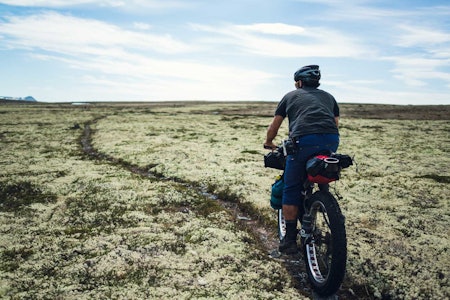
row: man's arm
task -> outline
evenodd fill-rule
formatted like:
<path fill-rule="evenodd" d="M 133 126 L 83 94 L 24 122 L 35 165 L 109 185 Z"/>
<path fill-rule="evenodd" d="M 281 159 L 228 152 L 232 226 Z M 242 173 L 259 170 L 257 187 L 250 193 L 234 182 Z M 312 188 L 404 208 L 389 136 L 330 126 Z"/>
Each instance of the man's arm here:
<path fill-rule="evenodd" d="M 267 130 L 266 141 L 265 139 L 264 145 L 265 147 L 269 147 L 273 149 L 277 147 L 273 142 L 273 141 L 277 135 L 279 129 L 284 119 L 283 117 L 279 115 L 275 115 L 272 121 Z"/>
<path fill-rule="evenodd" d="M 339 127 L 339 123 L 340 109 L 335 99 L 334 101 L 334 108 L 333 108 L 335 119 L 336 127 Z"/>

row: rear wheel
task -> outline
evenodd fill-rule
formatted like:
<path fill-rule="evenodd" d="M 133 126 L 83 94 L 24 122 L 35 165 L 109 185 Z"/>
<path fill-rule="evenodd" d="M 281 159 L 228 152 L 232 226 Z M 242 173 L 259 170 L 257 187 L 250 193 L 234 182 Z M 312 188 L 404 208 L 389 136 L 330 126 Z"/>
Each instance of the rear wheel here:
<path fill-rule="evenodd" d="M 311 219 L 311 228 L 302 238 L 302 243 L 307 272 L 310 281 L 315 292 L 320 296 L 329 296 L 335 294 L 341 286 L 345 275 L 347 254 L 347 247 L 345 225 L 345 218 L 342 214 L 335 198 L 329 192 L 323 191 L 318 191 L 311 196 L 306 203 L 307 213 Z"/>

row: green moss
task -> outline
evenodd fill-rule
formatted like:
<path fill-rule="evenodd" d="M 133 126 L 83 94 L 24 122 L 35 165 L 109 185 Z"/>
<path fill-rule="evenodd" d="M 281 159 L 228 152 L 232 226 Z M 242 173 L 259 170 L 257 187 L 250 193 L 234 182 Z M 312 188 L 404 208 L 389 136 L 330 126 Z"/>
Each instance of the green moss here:
<path fill-rule="evenodd" d="M 443 175 L 431 174 L 425 174 L 427 175 L 417 176 L 415 177 L 418 178 L 422 178 L 431 179 L 439 183 L 450 183 L 450 176 Z"/>
<path fill-rule="evenodd" d="M 30 182 L 26 181 L 15 182 L 17 183 L 0 182 L 0 209 L 4 211 L 15 211 L 25 206 L 28 206 L 34 203 L 53 203 L 57 201 L 57 196 L 51 193 L 42 191 L 42 189 Z"/>
<path fill-rule="evenodd" d="M 256 150 L 244 150 L 240 152 L 244 154 L 245 153 L 251 154 L 260 155 L 261 155 L 261 152 Z"/>
<path fill-rule="evenodd" d="M 206 217 L 210 215 L 224 210 L 217 201 L 213 200 L 206 199 L 194 207 L 195 211 L 201 215 Z"/>
<path fill-rule="evenodd" d="M 3 271 L 8 272 L 12 272 L 16 270 L 20 266 L 20 262 L 27 259 L 34 253 L 33 249 L 27 247 L 21 246 L 17 247 L 19 248 L 7 249 L 3 250 L 0 254 L 1 260 L 0 265 L 0 269 Z"/>
<path fill-rule="evenodd" d="M 64 229 L 64 234 L 69 235 L 81 235 L 83 236 L 88 235 L 92 233 L 92 227 L 80 226 L 69 226 Z"/>

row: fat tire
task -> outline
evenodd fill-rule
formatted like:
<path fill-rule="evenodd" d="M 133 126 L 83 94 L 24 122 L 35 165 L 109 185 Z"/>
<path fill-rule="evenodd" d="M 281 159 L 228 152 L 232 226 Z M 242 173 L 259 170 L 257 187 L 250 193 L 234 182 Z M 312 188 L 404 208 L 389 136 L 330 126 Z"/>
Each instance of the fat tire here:
<path fill-rule="evenodd" d="M 304 254 L 304 259 L 309 280 L 315 293 L 320 296 L 325 297 L 333 295 L 338 291 L 344 279 L 346 269 L 347 253 L 347 245 L 345 225 L 345 218 L 342 214 L 336 199 L 327 191 L 317 191 L 307 200 L 306 207 L 308 214 L 312 214 L 315 226 L 317 215 L 322 216 L 322 212 L 318 212 L 315 208 L 322 206 L 325 210 L 329 223 L 328 227 L 331 232 L 331 255 L 331 261 L 326 274 L 320 279 L 321 271 L 314 271 L 314 259 L 308 258 L 314 255 L 308 255 L 308 251 L 317 250 L 317 244 L 312 238 L 302 242 L 302 246 Z"/>

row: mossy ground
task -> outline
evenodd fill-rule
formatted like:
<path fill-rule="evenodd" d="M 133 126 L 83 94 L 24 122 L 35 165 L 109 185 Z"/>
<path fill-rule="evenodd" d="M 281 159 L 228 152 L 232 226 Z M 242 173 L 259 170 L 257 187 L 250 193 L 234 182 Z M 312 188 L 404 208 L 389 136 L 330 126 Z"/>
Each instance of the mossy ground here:
<path fill-rule="evenodd" d="M 103 116 L 129 114 L 126 108 L 105 108 L 85 109 L 62 105 L 24 106 L 5 105 L 0 107 L 2 118 L 0 122 L 0 299 L 197 299 L 201 298 L 232 299 L 244 298 L 277 299 L 284 297 L 304 298 L 293 286 L 290 277 L 278 262 L 269 259 L 249 233 L 240 229 L 230 214 L 214 201 L 187 187 L 174 181 L 163 181 L 130 172 L 124 165 L 133 160 L 108 161 L 85 155 L 80 144 L 84 124 Z M 134 129 L 128 128 L 124 135 L 133 134 Z M 101 129 L 95 128 L 96 135 Z"/>
<path fill-rule="evenodd" d="M 263 168 L 262 157 L 265 152 L 261 145 L 275 104 L 175 104 L 162 105 L 93 105 L 85 108 L 66 105 L 1 106 L 0 135 L 0 231 L 0 297 L 17 299 L 31 297 L 39 299 L 125 298 L 256 298 L 261 299 L 302 298 L 279 263 L 268 259 L 248 233 L 241 230 L 227 212 L 197 192 L 178 182 L 187 182 L 200 189 L 211 192 L 229 201 L 238 202 L 271 223 L 276 219 L 269 205 L 269 188 L 278 172 Z M 449 223 L 449 154 L 450 126 L 448 120 L 412 120 L 364 119 L 347 116 L 342 106 L 340 153 L 354 155 L 358 165 L 343 172 L 343 178 L 332 187 L 342 196 L 340 204 L 346 219 L 349 253 L 347 277 L 344 287 L 366 298 L 420 299 L 442 299 L 450 296 Z M 92 146 L 115 161 L 87 158 L 79 143 L 86 123 L 92 127 Z M 134 166 L 173 180 L 156 180 L 132 173 L 125 166 Z M 288 130 L 285 123 L 279 135 L 284 136 Z"/>

